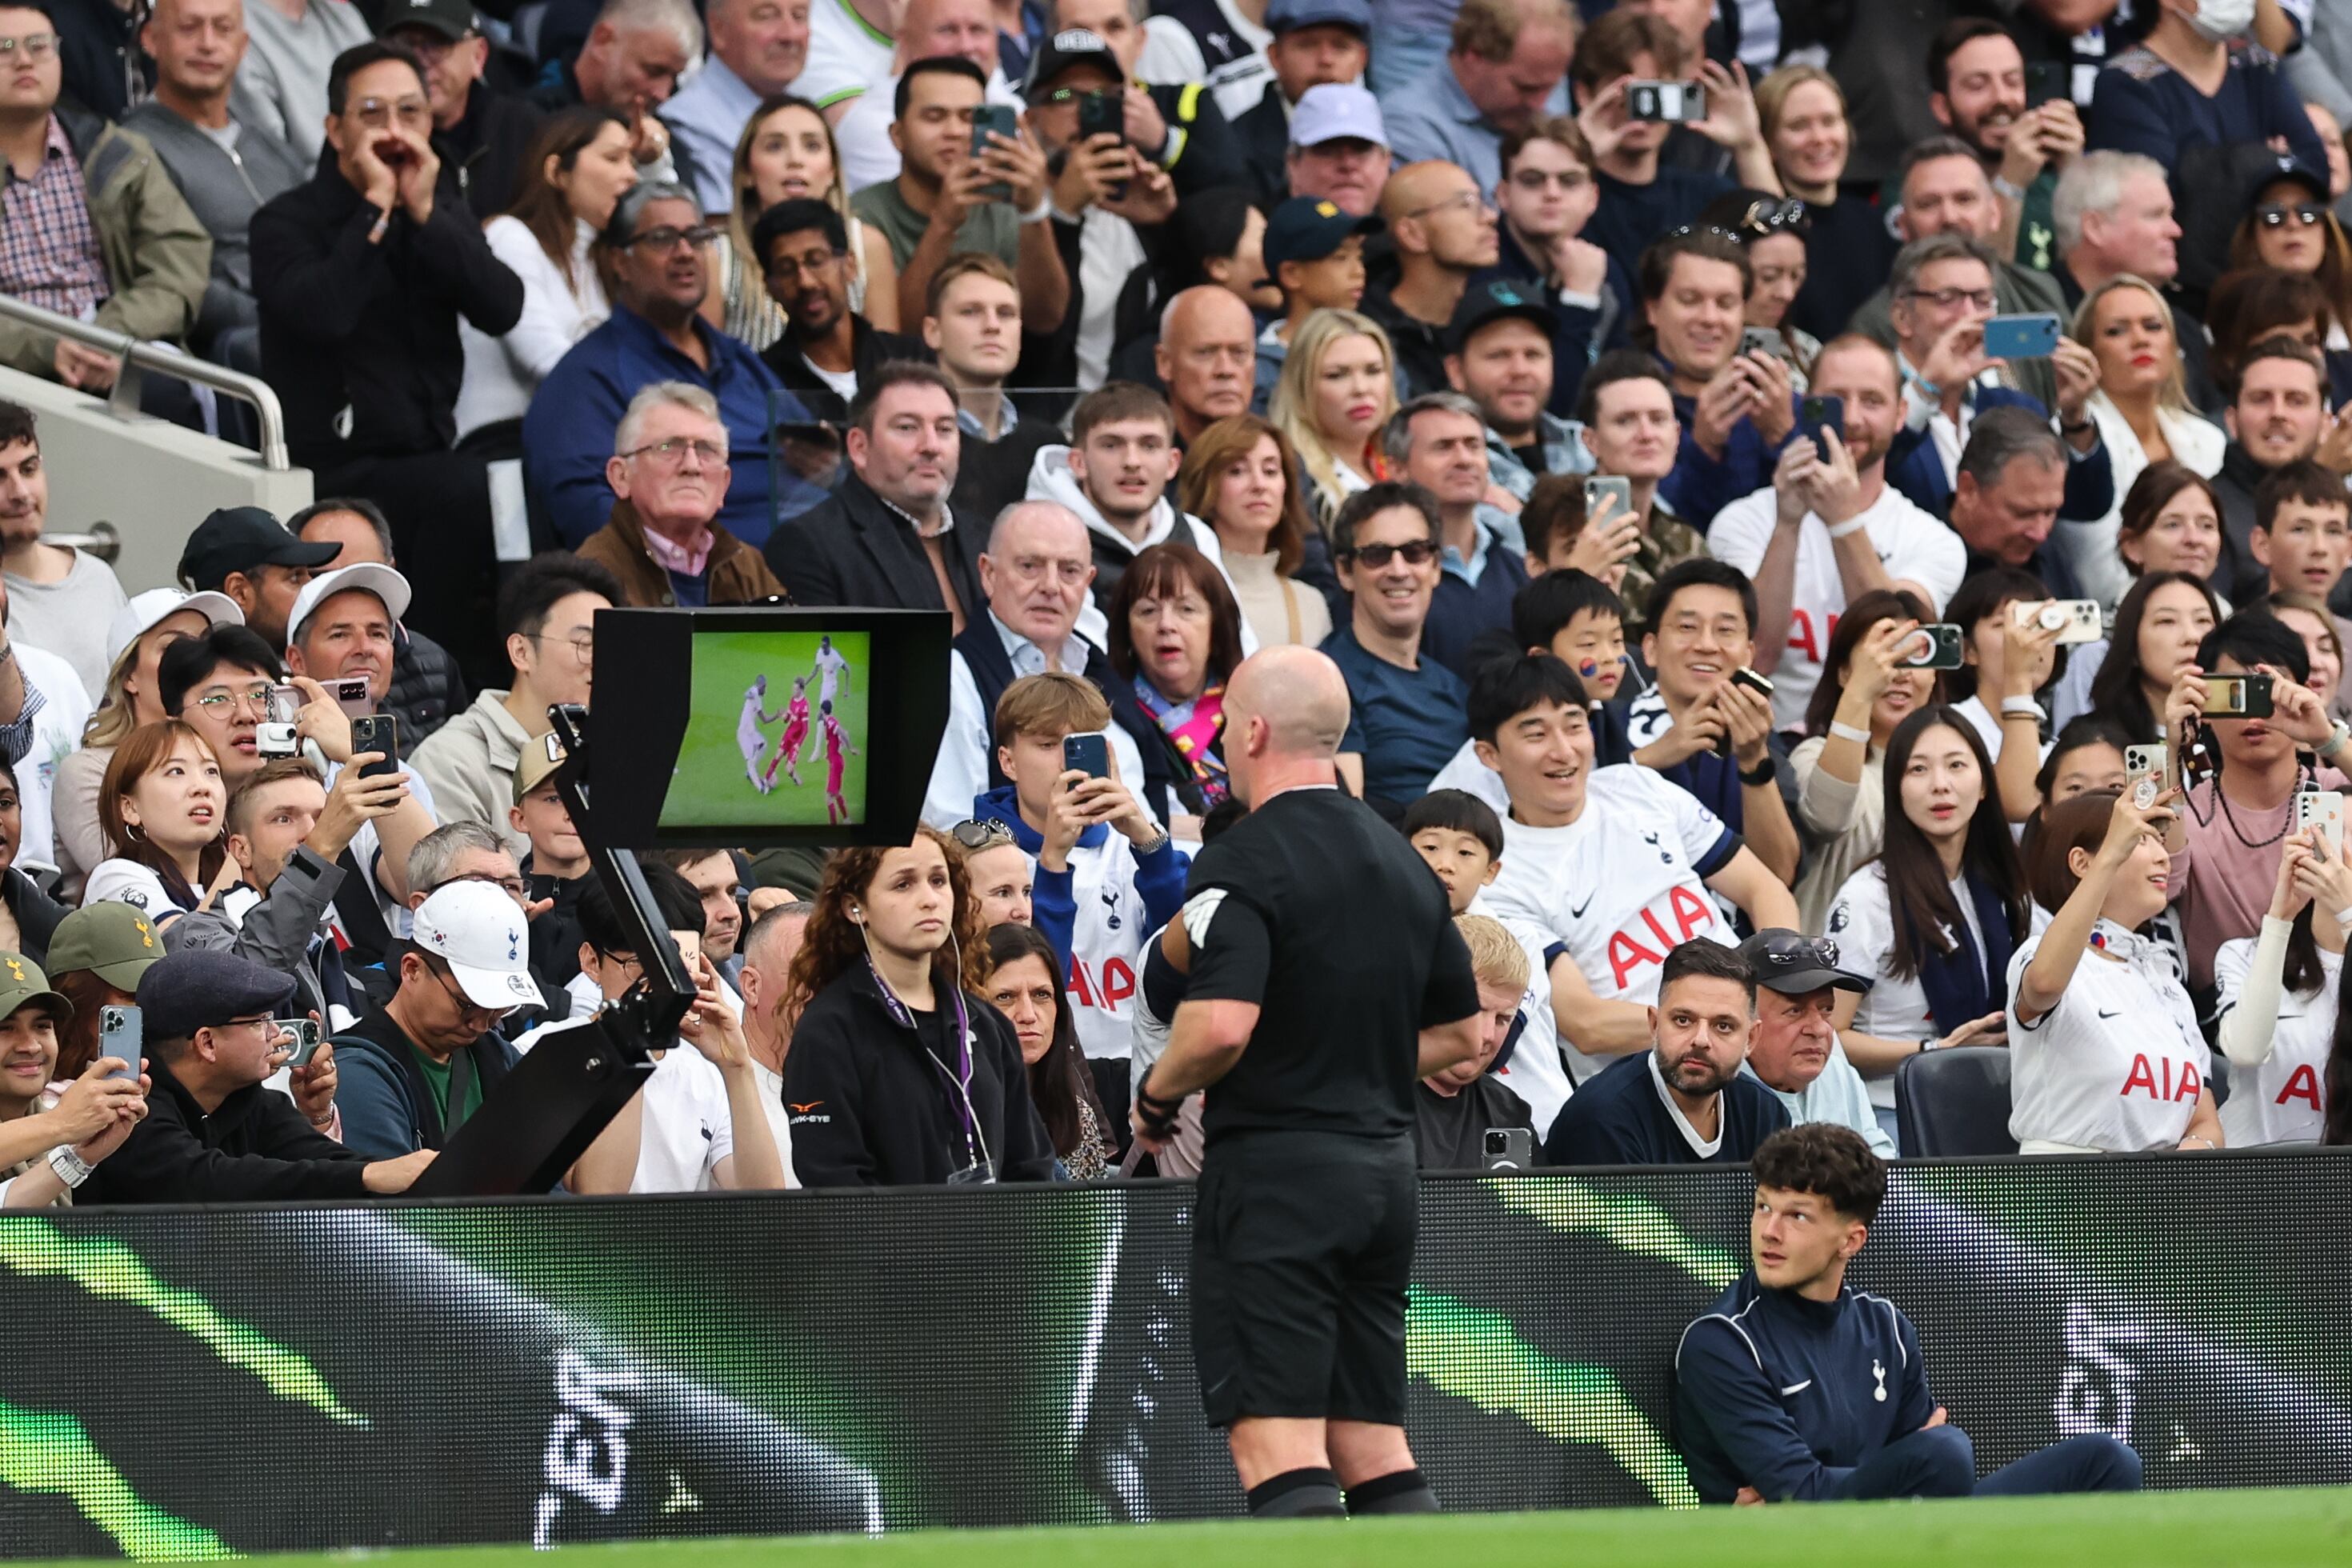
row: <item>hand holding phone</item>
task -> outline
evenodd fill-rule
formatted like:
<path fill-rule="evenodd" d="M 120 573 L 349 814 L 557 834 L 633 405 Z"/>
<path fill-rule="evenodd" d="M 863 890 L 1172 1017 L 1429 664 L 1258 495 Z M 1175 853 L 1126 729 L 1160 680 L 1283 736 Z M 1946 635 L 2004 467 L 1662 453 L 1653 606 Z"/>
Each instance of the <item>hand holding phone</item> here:
<path fill-rule="evenodd" d="M 1994 317 L 1984 321 L 1983 352 L 1988 358 L 2008 361 L 2053 357 L 2056 353 L 2061 333 L 2058 316 L 2050 312 Z"/>
<path fill-rule="evenodd" d="M 1934 670 L 1955 670 L 1962 667 L 1964 638 L 1961 626 L 1951 623 L 1929 623 L 1919 626 L 1906 641 L 1895 662 L 1897 668 L 1921 668 Z"/>
<path fill-rule="evenodd" d="M 351 720 L 352 743 L 353 755 L 377 753 L 379 760 L 362 766 L 362 777 L 375 777 L 400 772 L 397 720 L 391 715 L 375 714 Z"/>
<path fill-rule="evenodd" d="M 1111 776 L 1107 732 L 1097 731 L 1068 734 L 1063 740 L 1064 771 L 1083 773 L 1090 777 L 1108 778 Z"/>
<path fill-rule="evenodd" d="M 107 1076 L 137 1083 L 141 1073 L 143 1041 L 143 1015 L 138 1005 L 109 1005 L 101 1006 L 99 1056 L 121 1058 L 128 1067 Z"/>

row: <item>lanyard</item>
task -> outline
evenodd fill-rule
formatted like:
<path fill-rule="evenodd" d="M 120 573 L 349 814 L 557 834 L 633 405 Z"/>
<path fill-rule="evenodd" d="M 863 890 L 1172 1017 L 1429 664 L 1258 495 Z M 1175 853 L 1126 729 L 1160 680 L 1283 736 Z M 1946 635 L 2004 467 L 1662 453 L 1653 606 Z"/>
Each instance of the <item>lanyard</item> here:
<path fill-rule="evenodd" d="M 960 984 L 950 989 L 958 1037 L 958 1065 L 953 1075 L 960 1091 L 955 1109 L 963 1127 L 969 1159 L 978 1161 L 974 1116 L 969 1091 L 974 1071 L 968 1014 Z M 867 954 L 868 967 L 887 1007 L 897 1023 L 915 1032 L 919 1047 L 929 1054 L 929 1047 L 921 1040 L 919 1026 L 910 1009 L 897 996 Z"/>

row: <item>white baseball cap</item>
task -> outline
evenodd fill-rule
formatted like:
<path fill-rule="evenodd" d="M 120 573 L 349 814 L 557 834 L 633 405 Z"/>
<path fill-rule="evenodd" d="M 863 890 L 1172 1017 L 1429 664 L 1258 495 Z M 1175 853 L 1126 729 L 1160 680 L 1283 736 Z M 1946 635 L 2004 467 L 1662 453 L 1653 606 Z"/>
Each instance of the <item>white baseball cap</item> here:
<path fill-rule="evenodd" d="M 212 627 L 226 624 L 243 625 L 244 616 L 235 602 L 221 593 L 211 591 L 187 593 L 176 588 L 163 587 L 147 590 L 133 596 L 113 616 L 107 634 L 106 658 L 110 668 L 138 638 L 169 616 L 184 609 L 202 614 Z"/>
<path fill-rule="evenodd" d="M 345 591 L 362 590 L 375 595 L 383 604 L 390 617 L 397 623 L 411 603 L 412 592 L 406 578 L 393 567 L 376 563 L 362 563 L 314 576 L 300 591 L 288 622 L 288 644 L 289 647 L 299 639 L 302 626 L 328 597 Z"/>
<path fill-rule="evenodd" d="M 1357 138 L 1387 148 L 1390 144 L 1378 99 L 1367 89 L 1357 83 L 1320 83 L 1307 89 L 1294 108 L 1290 130 L 1290 145 L 1312 148 L 1330 140 Z"/>
<path fill-rule="evenodd" d="M 444 958 L 463 994 L 478 1006 L 500 1011 L 521 1005 L 544 1006 L 544 996 L 530 974 L 527 922 L 522 910 L 503 889 L 487 882 L 452 881 L 435 891 L 415 910 L 412 937 L 418 948 Z"/>

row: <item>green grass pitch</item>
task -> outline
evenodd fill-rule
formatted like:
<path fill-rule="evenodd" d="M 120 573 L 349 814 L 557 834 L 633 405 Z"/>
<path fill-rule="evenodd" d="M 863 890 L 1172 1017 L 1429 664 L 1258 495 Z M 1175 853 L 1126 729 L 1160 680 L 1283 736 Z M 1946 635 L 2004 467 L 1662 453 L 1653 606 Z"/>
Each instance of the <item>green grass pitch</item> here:
<path fill-rule="evenodd" d="M 571 1547 L 551 1555 L 511 1547 L 255 1557 L 255 1568 L 375 1560 L 392 1568 L 1036 1568 L 1042 1564 L 1096 1562 L 1129 1568 L 1256 1568 L 1307 1563 L 1363 1568 L 1452 1568 L 1452 1564 L 1621 1568 L 1688 1564 L 1722 1568 L 2135 1568 L 2151 1564 L 2288 1568 L 2352 1563 L 2352 1488 L 2152 1493 L 2069 1498 L 1803 1506 L 1693 1511 L 1616 1510 L 1261 1524 L 1240 1521 L 1137 1528 L 911 1531 L 875 1539 L 817 1538 L 676 1542 Z"/>
<path fill-rule="evenodd" d="M 812 674 L 819 643 L 815 633 L 741 632 L 701 634 L 695 638 L 690 680 L 690 712 L 660 819 L 666 826 L 727 826 L 739 825 L 825 826 L 827 766 L 820 706 L 822 680 L 812 679 L 807 688 L 809 731 L 798 752 L 799 785 L 780 764 L 774 774 L 772 791 L 762 794 L 751 784 L 738 737 L 748 690 L 760 675 L 767 679 L 764 710 L 780 716 L 760 727 L 764 740 L 762 768 L 782 736 L 795 678 Z M 849 662 L 840 678 L 835 706 L 851 752 L 845 752 L 842 794 L 856 820 L 861 816 L 870 742 L 868 699 L 868 637 L 863 632 L 839 636 L 835 646 Z"/>

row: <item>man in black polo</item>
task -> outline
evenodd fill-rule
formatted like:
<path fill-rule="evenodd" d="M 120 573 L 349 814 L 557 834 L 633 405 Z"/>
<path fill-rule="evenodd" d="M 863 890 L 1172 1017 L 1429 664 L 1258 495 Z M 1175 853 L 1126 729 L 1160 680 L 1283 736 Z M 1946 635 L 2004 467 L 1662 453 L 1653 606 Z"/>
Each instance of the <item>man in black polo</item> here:
<path fill-rule="evenodd" d="M 1190 984 L 1163 1052 L 1138 1089 L 1135 1124 L 1147 1149 L 1165 1147 L 1184 1097 L 1207 1089 L 1192 1279 L 1194 1352 L 1208 1418 L 1223 1427 L 1254 1516 L 1330 1516 L 1357 1514 L 1435 1511 L 1437 1504 L 1405 1441 L 1405 1306 L 1415 1232 L 1415 1083 L 1477 1052 L 1481 1028 L 1478 983 L 1441 887 L 1399 834 L 1337 787 L 1336 754 L 1349 719 L 1346 682 L 1327 656 L 1286 645 L 1244 659 L 1226 689 L 1225 753 L 1234 793 L 1252 811 L 1196 858 L 1181 921 L 1190 950 Z"/>

